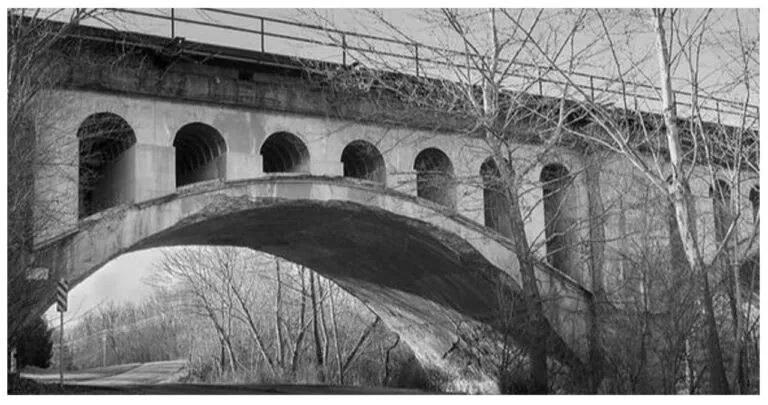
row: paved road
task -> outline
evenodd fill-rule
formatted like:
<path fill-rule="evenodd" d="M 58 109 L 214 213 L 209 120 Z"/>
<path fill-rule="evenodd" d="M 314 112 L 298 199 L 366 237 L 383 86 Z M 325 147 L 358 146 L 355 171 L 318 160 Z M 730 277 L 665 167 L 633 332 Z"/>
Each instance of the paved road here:
<path fill-rule="evenodd" d="M 178 381 L 185 373 L 186 365 L 186 361 L 182 360 L 156 362 L 139 364 L 134 367 L 125 370 L 121 372 L 109 375 L 104 375 L 94 379 L 77 381 L 75 384 L 93 386 L 111 386 L 154 385 Z"/>
<path fill-rule="evenodd" d="M 154 385 L 111 387 L 109 389 L 118 388 L 121 394 L 181 395 L 423 395 L 428 393 L 422 391 L 406 389 L 373 388 L 359 387 L 348 387 L 309 385 L 232 385 L 207 384 L 160 384 Z M 100 387 L 93 386 L 97 392 Z"/>
<path fill-rule="evenodd" d="M 181 360 L 127 364 L 79 371 L 65 372 L 63 381 L 67 384 L 97 386 L 152 385 L 178 381 L 184 374 L 187 361 Z M 47 370 L 43 373 L 22 373 L 22 377 L 34 379 L 41 382 L 50 383 L 59 382 L 59 374 L 54 370 Z"/>
<path fill-rule="evenodd" d="M 278 384 L 266 385 L 192 384 L 176 383 L 186 372 L 186 361 L 182 360 L 131 364 L 64 373 L 65 385 L 75 385 L 81 388 L 92 388 L 94 394 L 210 395 L 250 395 L 277 394 L 300 395 L 389 395 L 394 394 L 417 395 L 426 393 L 418 390 L 338 386 L 304 385 L 282 385 Z M 22 377 L 30 378 L 47 383 L 58 383 L 59 375 L 54 371 L 46 371 L 42 373 L 22 373 Z"/>

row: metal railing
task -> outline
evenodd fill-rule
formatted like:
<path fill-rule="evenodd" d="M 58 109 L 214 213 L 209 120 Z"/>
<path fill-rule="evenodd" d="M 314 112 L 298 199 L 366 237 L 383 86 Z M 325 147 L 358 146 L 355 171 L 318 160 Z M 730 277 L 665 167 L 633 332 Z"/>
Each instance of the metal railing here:
<path fill-rule="evenodd" d="M 181 17 L 171 8 L 169 15 L 126 9 L 111 9 L 116 12 L 141 17 L 169 21 L 171 38 L 177 34 L 177 24 L 188 24 L 259 36 L 259 51 L 268 52 L 265 39 L 270 38 L 337 49 L 341 51 L 341 64 L 346 66 L 351 58 L 359 62 L 365 59 L 372 60 L 372 56 L 390 58 L 408 63 L 392 70 L 402 73 L 414 73 L 417 77 L 430 76 L 424 70 L 430 66 L 434 68 L 440 66 L 464 69 L 476 69 L 457 60 L 467 60 L 468 55 L 464 52 L 412 42 L 307 24 L 235 11 L 210 8 L 203 8 L 205 12 L 255 21 L 256 28 Z M 546 96 L 562 97 L 564 89 L 572 89 L 569 98 L 602 103 L 610 103 L 626 109 L 643 110 L 655 110 L 647 104 L 652 101 L 657 102 L 661 99 L 659 88 L 648 84 L 629 82 L 610 77 L 574 71 L 565 72 L 557 68 L 501 59 L 501 63 L 514 67 L 509 76 L 523 81 L 526 92 Z M 759 106 L 685 91 L 674 91 L 679 110 L 698 111 L 705 120 L 742 125 L 756 128 L 759 123 Z M 268 29 L 267 23 L 305 30 L 306 35 L 293 35 Z M 401 48 L 400 52 L 381 49 L 391 45 Z M 324 39 L 312 38 L 309 32 L 319 36 Z M 476 60 L 480 59 L 480 55 L 469 55 Z M 354 42 L 368 45 L 362 47 Z M 377 47 L 373 42 L 383 46 Z"/>

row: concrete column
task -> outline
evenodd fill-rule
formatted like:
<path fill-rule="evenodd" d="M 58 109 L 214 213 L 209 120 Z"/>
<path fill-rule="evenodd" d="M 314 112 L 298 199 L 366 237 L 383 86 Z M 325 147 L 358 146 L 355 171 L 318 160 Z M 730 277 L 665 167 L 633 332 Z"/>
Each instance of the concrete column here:
<path fill-rule="evenodd" d="M 312 159 L 310 162 L 310 174 L 317 176 L 337 176 L 341 177 L 344 173 L 343 168 L 343 163 L 337 160 L 322 160 Z"/>
<path fill-rule="evenodd" d="M 414 172 L 408 172 L 404 173 L 389 173 L 387 176 L 387 187 L 410 195 L 417 196 L 417 174 Z"/>
<path fill-rule="evenodd" d="M 546 240 L 545 227 L 545 217 L 543 200 L 543 190 L 538 184 L 538 178 L 532 180 L 533 176 L 525 181 L 536 186 L 529 190 L 520 197 L 520 203 L 524 209 L 524 213 L 528 213 L 528 219 L 524 218 L 525 230 L 528 242 L 532 247 L 535 242 L 539 244 L 538 254 L 542 257 L 546 257 L 546 247 L 543 242 Z"/>
<path fill-rule="evenodd" d="M 172 193 L 176 191 L 175 166 L 175 149 L 170 147 L 142 144 L 135 144 L 135 202 L 145 201 Z"/>
<path fill-rule="evenodd" d="M 698 242 L 703 257 L 706 262 L 712 261 L 715 253 L 719 244 L 716 239 L 715 220 L 715 212 L 712 198 L 708 196 L 704 197 L 694 196 L 694 208 L 695 212 L 692 215 L 697 226 L 696 227 Z"/>
<path fill-rule="evenodd" d="M 457 184 L 456 190 L 457 192 L 457 209 L 460 214 L 482 225 L 484 224 L 484 216 L 483 193 L 482 187 L 466 182 Z"/>
<path fill-rule="evenodd" d="M 600 179 L 601 163 L 607 159 L 600 154 L 589 156 L 586 168 L 586 177 L 589 218 L 589 244 L 590 253 L 589 257 L 590 271 L 589 279 L 593 293 L 600 299 L 604 299 L 605 278 L 604 273 L 604 259 L 606 234 L 604 224 L 606 214 L 605 209 L 602 203 L 602 192 L 600 187 L 601 181 Z"/>
<path fill-rule="evenodd" d="M 247 179 L 251 179 L 259 177 L 263 174 L 263 157 L 260 155 L 249 154 L 247 153 L 227 152 L 226 169 L 226 180 L 229 181 Z"/>
<path fill-rule="evenodd" d="M 74 125 L 63 124 L 59 125 L 42 125 L 37 137 L 36 155 L 44 164 L 37 165 L 34 175 L 34 183 L 15 185 L 21 187 L 34 187 L 34 203 L 33 212 L 35 244 L 44 243 L 49 240 L 77 228 L 78 221 L 79 197 L 78 142 L 76 136 L 76 131 L 69 131 L 63 128 L 78 128 Z"/>
<path fill-rule="evenodd" d="M 94 198 L 106 207 L 119 206 L 117 205 L 132 203 L 135 199 L 137 170 L 135 154 L 137 145 L 133 145 L 122 153 L 117 159 L 106 167 L 103 171 L 103 179 L 99 181 L 97 188 L 94 191 Z"/>

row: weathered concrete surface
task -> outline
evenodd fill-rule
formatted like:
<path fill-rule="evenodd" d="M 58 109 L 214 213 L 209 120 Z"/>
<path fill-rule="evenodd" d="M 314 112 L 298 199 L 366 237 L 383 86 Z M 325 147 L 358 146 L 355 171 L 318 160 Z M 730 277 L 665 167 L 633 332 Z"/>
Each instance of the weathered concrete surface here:
<path fill-rule="evenodd" d="M 48 263 L 58 271 L 65 271 L 74 287 L 108 261 L 126 252 L 154 247 L 180 245 L 230 245 L 247 247 L 273 254 L 304 265 L 332 279 L 371 307 L 387 324 L 408 342 L 424 365 L 444 372 L 449 380 L 469 380 L 492 387 L 494 355 L 498 348 L 492 333 L 506 330 L 525 346 L 530 327 L 520 302 L 520 275 L 510 242 L 476 223 L 429 202 L 368 183 L 346 179 L 282 175 L 256 180 L 204 183 L 182 189 L 177 193 L 147 202 L 110 209 L 81 221 L 78 233 L 53 245 L 39 259 L 57 257 Z M 554 359 L 577 368 L 586 357 L 587 304 L 590 294 L 565 274 L 542 267 L 537 271 L 554 335 L 549 345 Z M 502 292 L 512 297 L 512 302 L 499 303 Z M 499 322 L 504 316 L 511 321 Z"/>
<path fill-rule="evenodd" d="M 177 192 L 173 143 L 180 129 L 191 123 L 200 123 L 214 128 L 226 143 L 226 169 L 219 178 L 228 181 L 263 177 L 261 149 L 265 141 L 273 134 L 287 132 L 297 137 L 307 148 L 310 158 L 310 173 L 319 176 L 343 176 L 341 157 L 345 147 L 354 141 L 363 140 L 375 146 L 385 162 L 386 187 L 413 195 L 417 194 L 416 172 L 413 167 L 417 154 L 429 148 L 436 148 L 447 156 L 455 171 L 456 212 L 479 223 L 484 223 L 483 190 L 480 169 L 484 161 L 491 156 L 491 150 L 484 140 L 446 132 L 403 127 L 387 127 L 370 123 L 276 111 L 156 99 L 145 96 L 112 94 L 89 91 L 58 90 L 45 96 L 58 107 L 54 125 L 45 126 L 40 138 L 67 145 L 56 148 L 62 159 L 68 163 L 41 177 L 38 182 L 40 192 L 67 185 L 66 189 L 44 198 L 60 204 L 57 228 L 41 234 L 39 242 L 77 225 L 77 129 L 89 115 L 106 111 L 120 116 L 134 131 L 137 141 L 135 198 L 134 202 L 140 202 Z M 589 240 L 586 223 L 588 217 L 587 191 L 580 154 L 564 148 L 551 148 L 543 155 L 544 148 L 536 145 L 513 144 L 510 150 L 520 176 L 521 204 L 524 210 L 525 230 L 531 244 L 542 258 L 545 254 L 545 221 L 539 177 L 543 167 L 551 163 L 563 164 L 575 176 L 568 194 L 569 213 L 579 225 L 574 229 L 579 245 Z M 588 261 L 578 261 L 568 273 L 587 288 L 591 289 Z M 307 97 L 309 93 L 305 90 L 279 87 L 273 90 L 274 97 L 283 97 L 283 92 L 298 92 Z"/>
<path fill-rule="evenodd" d="M 632 262 L 651 252 L 655 259 L 669 257 L 669 247 L 671 210 L 669 199 L 637 168 L 628 164 L 624 157 L 614 154 L 605 154 L 593 164 L 593 183 L 599 184 L 592 192 L 601 207 L 590 218 L 590 222 L 599 222 L 603 235 L 598 237 L 604 251 L 604 269 L 593 284 L 602 285 L 608 295 L 618 299 L 627 294 L 628 283 L 632 289 L 637 289 L 637 281 L 632 279 L 629 269 Z M 713 173 L 709 167 L 699 166 L 690 169 L 689 184 L 693 198 L 695 225 L 697 240 L 705 262 L 710 263 L 718 249 L 715 228 L 714 200 L 710 194 L 710 186 Z M 749 192 L 759 185 L 759 175 L 745 172 L 739 175 L 738 189 L 732 189 L 733 210 L 742 214 L 737 218 L 732 239 L 738 256 L 745 260 L 759 251 L 759 232 L 755 236 L 755 227 L 758 223 L 749 199 Z M 737 178 L 735 172 L 723 169 L 716 173 L 717 177 L 723 179 Z M 670 173 L 669 165 L 662 165 L 663 172 Z M 655 164 L 649 157 L 647 163 L 651 168 Z"/>

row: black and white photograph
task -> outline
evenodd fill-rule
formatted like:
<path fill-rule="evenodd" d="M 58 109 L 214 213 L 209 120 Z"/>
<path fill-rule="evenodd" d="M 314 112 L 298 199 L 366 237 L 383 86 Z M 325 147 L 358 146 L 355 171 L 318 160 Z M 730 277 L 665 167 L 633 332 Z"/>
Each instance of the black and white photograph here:
<path fill-rule="evenodd" d="M 75 2 L 62 8 L 7 8 L 7 188 L 7 399 L 20 403 L 35 395 L 174 395 L 305 396 L 411 396 L 500 395 L 746 395 L 753 399 L 760 394 L 760 322 L 759 199 L 760 11 L 757 4 L 724 3 L 710 8 L 571 8 L 574 4 L 492 2 L 491 7 L 470 3 L 386 4 L 306 4 L 294 9 L 292 3 L 243 2 L 233 8 L 78 8 Z"/>

